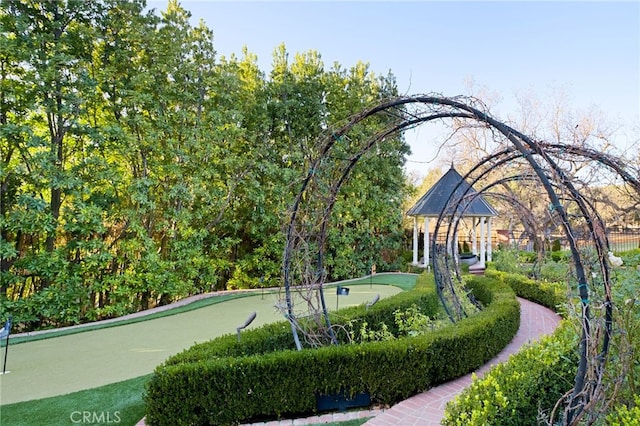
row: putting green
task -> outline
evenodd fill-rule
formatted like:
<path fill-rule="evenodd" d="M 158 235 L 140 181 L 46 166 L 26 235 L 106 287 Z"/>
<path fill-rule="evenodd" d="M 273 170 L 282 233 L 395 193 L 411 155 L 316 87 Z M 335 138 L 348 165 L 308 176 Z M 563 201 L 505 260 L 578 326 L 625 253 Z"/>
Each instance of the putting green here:
<path fill-rule="evenodd" d="M 199 342 L 203 342 L 222 335 L 236 332 L 236 328 L 244 323 L 253 311 L 258 314 L 249 329 L 271 322 L 282 320 L 282 316 L 275 308 L 276 294 L 258 294 L 210 305 L 191 311 L 141 322 L 18 344 L 9 346 L 7 370 L 11 372 L 0 377 L 0 405 L 43 398 L 96 387 L 149 374 L 167 358 Z M 329 309 L 335 309 L 337 300 L 340 308 L 362 304 L 372 300 L 378 294 L 383 298 L 399 293 L 401 289 L 392 285 L 365 284 L 345 283 L 350 289 L 349 296 L 338 296 L 328 288 L 326 302 Z"/>

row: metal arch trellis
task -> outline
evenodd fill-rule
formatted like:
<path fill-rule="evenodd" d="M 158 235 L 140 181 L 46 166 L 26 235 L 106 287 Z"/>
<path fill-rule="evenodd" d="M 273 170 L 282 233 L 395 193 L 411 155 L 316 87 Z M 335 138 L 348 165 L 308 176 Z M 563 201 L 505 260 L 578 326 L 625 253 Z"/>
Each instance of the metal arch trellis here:
<path fill-rule="evenodd" d="M 500 180 L 480 191 L 476 191 L 475 195 L 471 196 L 469 192 L 479 180 L 484 178 L 491 172 L 510 162 L 522 157 L 523 156 L 512 148 L 508 148 L 486 157 L 476 164 L 462 179 L 452 192 L 446 204 L 448 207 L 443 210 L 438 218 L 434 234 L 437 234 L 442 222 L 447 215 L 451 215 L 454 220 L 447 228 L 445 241 L 449 241 L 452 235 L 457 235 L 459 226 L 467 208 L 471 206 L 475 199 L 485 193 L 489 187 L 500 184 Z M 486 169 L 467 185 L 467 190 L 456 199 L 452 197 L 457 191 L 463 181 L 468 182 L 470 176 L 482 168 Z M 454 260 L 453 264 L 455 268 L 457 280 L 461 281 L 459 263 L 455 262 L 456 256 L 452 252 L 447 255 Z M 434 253 L 437 249 L 437 242 L 434 238 L 432 242 L 432 250 Z M 517 178 L 513 177 L 510 179 L 524 179 L 524 175 Z M 527 177 L 531 180 L 531 175 Z M 464 203 L 465 206 L 460 206 Z"/>
<path fill-rule="evenodd" d="M 608 269 L 603 254 L 607 243 L 598 238 L 601 234 L 596 232 L 588 210 L 584 200 L 563 171 L 537 143 L 506 125 L 486 116 L 481 111 L 481 116 L 492 126 L 497 129 L 512 142 L 525 159 L 529 162 L 545 189 L 551 201 L 550 208 L 558 214 L 568 240 L 576 272 L 582 311 L 582 332 L 580 348 L 580 359 L 573 392 L 569 402 L 569 407 L 566 414 L 568 424 L 572 423 L 574 418 L 580 416 L 585 406 L 590 403 L 593 396 L 600 391 L 597 385 L 593 386 L 594 381 L 588 381 L 589 386 L 593 389 L 585 389 L 588 370 L 588 349 L 593 346 L 593 337 L 591 333 L 591 316 L 588 284 L 583 263 L 576 242 L 565 206 L 561 202 L 548 173 L 552 173 L 558 184 L 567 189 L 585 217 L 595 243 L 605 276 L 605 306 L 606 312 L 605 329 L 602 349 L 595 370 L 602 371 L 607 357 L 611 331 L 612 307 Z M 540 156 L 543 160 L 542 165 L 533 156 Z M 543 165 L 550 166 L 550 172 L 545 170 Z M 437 253 L 435 241 L 433 253 Z M 434 271 L 436 267 L 436 260 L 434 256 Z M 436 274 L 437 278 L 441 277 L 445 274 Z M 438 230 L 439 221 L 434 232 Z M 600 374 L 593 375 L 600 378 Z M 594 382 L 599 383 L 599 379 Z"/>
<path fill-rule="evenodd" d="M 324 281 L 324 244 L 326 237 L 327 225 L 340 188 L 360 158 L 379 142 L 392 135 L 423 122 L 450 117 L 469 118 L 468 114 L 457 113 L 439 114 L 419 118 L 410 114 L 411 119 L 403 121 L 401 116 L 391 114 L 396 120 L 390 122 L 389 126 L 383 129 L 366 140 L 363 146 L 350 155 L 341 154 L 336 156 L 329 154 L 352 127 L 366 118 L 390 108 L 397 108 L 396 102 L 389 102 L 384 108 L 376 107 L 356 115 L 343 128 L 328 132 L 319 138 L 319 154 L 312 163 L 292 206 L 290 218 L 286 231 L 286 242 L 283 260 L 283 270 L 285 289 L 285 302 L 281 304 L 285 316 L 290 322 L 297 349 L 303 348 L 297 331 L 314 328 L 314 332 L 306 334 L 307 340 L 317 340 L 309 343 L 313 346 L 328 339 L 332 344 L 337 342 L 330 323 L 322 289 Z M 324 194 L 325 205 L 320 209 L 322 212 L 317 219 L 319 223 L 315 223 L 316 232 L 303 232 L 299 222 L 300 208 L 306 195 L 314 184 L 320 181 L 322 166 L 329 157 L 343 163 L 342 168 L 334 167 L 334 181 L 330 184 L 324 184 L 329 193 Z M 309 297 L 302 297 L 311 308 L 309 312 L 303 314 L 304 321 L 298 321 L 298 316 L 294 311 L 294 305 L 291 291 L 292 273 L 291 267 L 295 247 L 298 246 L 298 252 L 308 252 L 310 240 L 314 242 L 317 250 L 316 256 L 306 256 L 307 260 L 313 258 L 316 266 L 307 265 L 301 269 L 312 271 L 302 280 L 307 282 L 306 288 L 317 290 L 319 302 L 315 307 Z M 318 315 L 319 311 L 323 315 L 326 336 L 315 333 L 322 325 Z M 313 333 L 313 339 L 307 338 Z"/>
<path fill-rule="evenodd" d="M 600 353 L 593 358 L 593 363 L 590 367 L 586 368 L 591 375 L 585 386 L 590 386 L 590 390 L 584 390 L 581 395 L 574 395 L 572 400 L 575 404 L 566 413 L 569 420 L 579 417 L 582 407 L 591 403 L 598 394 L 603 392 L 602 383 L 603 374 L 609 348 L 612 330 L 613 308 L 610 291 L 610 271 L 605 254 L 609 246 L 605 225 L 596 208 L 589 200 L 576 191 L 570 191 L 568 200 L 578 204 L 589 229 L 589 235 L 594 242 L 597 253 L 596 259 L 603 279 L 605 292 L 603 305 L 605 310 L 604 321 L 604 331 L 602 335 L 602 347 Z M 584 148 L 557 144 L 551 145 L 544 144 L 548 149 L 549 154 L 566 160 L 568 155 L 571 162 L 577 159 L 586 159 L 597 162 L 613 171 L 638 192 L 638 180 L 626 171 L 620 160 L 615 157 Z M 491 187 L 502 182 L 496 181 L 479 190 L 477 196 L 485 192 Z M 471 184 L 475 184 L 484 175 L 480 175 Z M 463 178 L 467 181 L 473 170 Z M 517 175 L 506 179 L 518 179 Z M 583 401 L 576 403 L 579 397 Z M 588 358 L 582 357 L 581 362 Z M 490 166 L 495 168 L 495 162 Z"/>
<path fill-rule="evenodd" d="M 610 167 L 640 193 L 640 185 L 615 158 L 591 150 L 568 146 L 546 144 L 532 139 L 490 116 L 475 98 L 449 98 L 436 95 L 399 96 L 388 99 L 352 117 L 342 126 L 328 130 L 317 139 L 318 154 L 312 162 L 291 208 L 289 220 L 285 229 L 286 239 L 283 260 L 285 299 L 282 309 L 290 322 L 296 346 L 302 348 L 298 333 L 304 321 L 295 311 L 292 292 L 305 287 L 308 292 L 318 294 L 319 305 L 314 314 L 316 319 L 323 317 L 331 343 L 337 343 L 332 331 L 323 293 L 325 274 L 323 260 L 328 223 L 338 194 L 342 185 L 348 178 L 355 165 L 372 147 L 399 132 L 433 120 L 458 119 L 469 120 L 495 130 L 511 143 L 513 148 L 504 154 L 509 158 L 522 158 L 529 166 L 549 197 L 551 207 L 559 219 L 568 241 L 577 281 L 581 307 L 582 335 L 580 341 L 580 358 L 572 394 L 569 400 L 565 421 L 568 425 L 581 416 L 583 411 L 600 389 L 592 380 L 586 383 L 587 376 L 600 377 L 607 360 L 612 318 L 612 310 L 610 274 L 604 257 L 608 244 L 597 224 L 600 220 L 562 169 L 552 157 L 559 152 L 595 159 Z M 605 301 L 605 330 L 600 353 L 595 363 L 589 364 L 588 349 L 599 343 L 591 333 L 590 293 L 584 265 L 573 234 L 571 219 L 555 189 L 560 188 L 570 194 L 585 222 L 595 243 L 602 270 Z M 392 118 L 374 135 L 352 143 L 353 147 L 342 144 L 340 154 L 332 157 L 331 153 L 353 128 L 380 113 Z M 434 274 L 441 279 L 452 279 L 435 260 L 438 254 L 434 249 Z M 321 186 L 329 191 L 320 197 L 314 192 Z M 453 288 L 450 282 L 437 287 Z M 295 274 L 291 267 L 296 261 L 298 265 Z M 294 285 L 294 280 L 302 282 L 304 286 Z"/>
<path fill-rule="evenodd" d="M 443 222 L 448 221 L 444 240 L 448 242 L 457 239 L 459 226 L 465 216 L 466 210 L 474 203 L 475 199 L 485 195 L 488 190 L 495 186 L 513 181 L 531 180 L 535 177 L 528 175 L 519 175 L 502 178 L 489 184 L 481 189 L 471 193 L 472 188 L 482 179 L 486 179 L 487 175 L 493 172 L 498 168 L 523 156 L 512 149 L 507 149 L 487 157 L 475 165 L 461 180 L 453 189 L 437 219 L 433 235 L 438 235 Z M 453 284 L 453 275 L 449 272 L 452 268 L 455 273 L 455 278 L 464 290 L 459 263 L 455 252 L 456 248 L 451 243 L 440 244 L 433 238 L 431 252 L 441 254 L 434 257 L 432 262 L 436 280 L 438 294 L 448 316 L 454 322 L 466 315 Z M 464 181 L 469 183 L 463 193 L 458 194 L 458 190 Z M 451 293 L 451 297 L 447 298 L 442 292 L 446 289 Z M 481 171 L 472 181 L 468 180 L 476 171 Z M 448 308 L 447 303 L 453 305 Z M 475 304 L 475 299 L 470 301 Z M 452 315 L 452 310 L 456 315 Z"/>
<path fill-rule="evenodd" d="M 482 179 L 486 179 L 487 175 L 496 169 L 522 156 L 510 148 L 487 157 L 478 163 L 463 177 L 464 181 L 470 182 L 468 190 Z M 513 181 L 522 182 L 526 180 L 532 181 L 534 177 L 528 174 L 518 174 L 501 178 L 488 184 L 477 192 L 470 201 L 466 199 L 466 193 L 454 204 L 451 210 L 458 211 L 460 204 L 464 202 L 468 208 L 475 198 L 486 194 L 493 187 Z M 580 200 L 587 205 L 590 211 L 588 221 L 594 225 L 592 233 L 599 239 L 600 256 L 609 245 L 605 230 L 604 222 L 590 202 L 578 193 Z M 555 155 L 568 155 L 572 157 L 584 157 L 601 163 L 615 171 L 617 170 L 615 164 L 612 168 L 611 156 L 595 156 L 592 151 L 586 154 L 583 150 L 556 144 L 551 150 L 561 148 Z M 453 229 L 453 235 L 457 234 L 457 229 L 466 207 L 458 214 Z M 608 277 L 609 273 L 607 263 L 601 261 L 600 265 L 603 276 Z M 632 185 L 637 184 L 631 175 L 626 175 Z M 495 193 L 489 193 L 488 195 L 500 197 L 504 199 L 503 194 Z M 480 173 L 472 180 L 468 180 L 480 169 Z M 450 236 L 450 227 L 447 231 L 447 241 Z M 457 273 L 459 277 L 459 269 L 456 263 Z M 517 200 L 508 200 L 512 204 Z M 603 255 L 599 257 L 600 261 L 604 259 Z M 551 177 L 549 181 L 554 185 Z"/>
<path fill-rule="evenodd" d="M 454 215 L 455 219 L 447 228 L 445 240 L 450 240 L 451 234 L 457 235 L 459 226 L 467 208 L 471 205 L 475 199 L 481 196 L 490 196 L 505 199 L 504 194 L 490 192 L 491 188 L 514 181 L 520 182 L 533 180 L 533 177 L 529 175 L 511 175 L 496 180 L 479 189 L 473 194 L 462 194 L 454 203 L 449 210 L 458 213 Z M 605 247 L 608 247 L 608 241 L 604 230 L 605 226 L 601 218 L 594 207 L 585 199 L 581 197 L 583 202 L 587 204 L 590 210 L 590 221 L 596 224 L 594 235 L 594 239 L 598 238 Z M 505 163 L 504 159 L 496 163 L 491 163 L 491 168 L 486 170 L 471 181 L 469 188 L 477 183 L 496 167 L 496 165 Z M 609 275 L 608 266 L 603 256 L 598 256 L 601 271 L 606 280 Z M 461 275 L 459 263 L 453 261 L 453 266 L 456 272 L 455 276 L 461 283 Z M 605 339 L 610 335 L 610 320 L 607 323 Z M 476 168 L 475 168 L 462 178 L 467 182 L 471 175 Z M 518 200 L 506 199 L 510 204 L 515 205 L 519 204 Z M 527 210 L 521 220 L 527 221 L 527 217 L 532 215 Z M 535 228 L 534 220 L 531 217 L 529 227 Z M 448 253 L 449 258 L 455 258 L 453 253 Z M 437 224 L 435 233 L 437 233 L 438 226 Z M 460 205 L 464 202 L 464 206 Z M 510 159 L 513 157 L 506 157 Z"/>

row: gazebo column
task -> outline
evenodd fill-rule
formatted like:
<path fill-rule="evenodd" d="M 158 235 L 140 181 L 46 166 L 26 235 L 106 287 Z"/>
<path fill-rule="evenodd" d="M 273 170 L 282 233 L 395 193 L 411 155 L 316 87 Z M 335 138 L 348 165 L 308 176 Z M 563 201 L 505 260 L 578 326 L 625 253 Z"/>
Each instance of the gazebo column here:
<path fill-rule="evenodd" d="M 489 217 L 487 221 L 487 241 L 488 239 L 487 248 L 487 261 L 491 262 L 492 260 L 492 217 Z"/>
<path fill-rule="evenodd" d="M 475 217 L 473 217 L 472 220 L 472 247 L 471 249 L 473 254 L 476 255 L 478 254 L 477 241 L 477 234 L 476 230 L 477 226 L 477 222 Z"/>
<path fill-rule="evenodd" d="M 430 224 L 431 218 L 425 216 L 425 220 L 424 225 L 425 225 L 424 240 L 424 267 L 429 268 L 430 246 L 429 236 Z"/>
<path fill-rule="evenodd" d="M 414 220 L 413 227 L 413 264 L 416 265 L 418 264 L 418 221 L 417 216 L 414 216 L 413 219 Z"/>
<path fill-rule="evenodd" d="M 486 254 L 486 246 L 485 223 L 485 217 L 481 217 L 480 220 L 480 262 L 483 267 L 485 266 Z"/>

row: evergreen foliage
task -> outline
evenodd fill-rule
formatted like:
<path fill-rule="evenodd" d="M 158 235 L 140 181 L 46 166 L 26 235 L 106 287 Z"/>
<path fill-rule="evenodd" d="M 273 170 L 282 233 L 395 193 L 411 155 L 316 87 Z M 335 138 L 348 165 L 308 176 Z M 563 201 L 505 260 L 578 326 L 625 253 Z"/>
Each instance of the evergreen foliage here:
<path fill-rule="evenodd" d="M 275 49 L 271 74 L 258 69 L 256 56 L 245 49 L 240 57 L 217 58 L 211 28 L 189 24 L 189 13 L 174 0 L 158 15 L 146 11 L 144 0 L 125 2 L 108 0 L 39 2 L 2 0 L 1 16 L 0 83 L 0 195 L 0 310 L 13 313 L 16 332 L 63 326 L 113 317 L 164 304 L 195 294 L 214 290 L 279 286 L 283 220 L 314 150 L 318 133 L 365 106 L 397 93 L 393 76 L 377 76 L 362 62 L 345 69 L 338 63 L 326 69 L 318 52 L 311 51 L 290 56 L 283 44 Z M 380 270 L 397 269 L 402 231 L 403 165 L 408 146 L 400 135 L 381 147 L 379 154 L 358 164 L 336 207 L 334 230 L 328 241 L 328 279 L 335 280 L 365 274 L 372 262 Z M 361 128 L 363 138 L 376 129 Z"/>
<path fill-rule="evenodd" d="M 577 355 L 573 349 L 576 343 L 572 330 L 566 324 L 557 329 L 555 333 L 542 339 L 534 345 L 530 345 L 511 357 L 508 362 L 497 365 L 481 379 L 475 378 L 472 384 L 446 406 L 444 424 L 449 426 L 456 425 L 486 425 L 491 424 L 528 425 L 538 424 L 539 417 L 549 414 L 558 400 L 572 387 Z"/>

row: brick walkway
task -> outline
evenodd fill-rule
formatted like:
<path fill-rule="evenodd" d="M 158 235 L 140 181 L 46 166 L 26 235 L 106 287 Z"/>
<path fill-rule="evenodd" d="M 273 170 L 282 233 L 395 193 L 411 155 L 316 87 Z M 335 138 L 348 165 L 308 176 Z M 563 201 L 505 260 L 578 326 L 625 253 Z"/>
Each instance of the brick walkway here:
<path fill-rule="evenodd" d="M 471 374 L 462 377 L 436 387 L 405 400 L 386 410 L 372 410 L 353 412 L 327 414 L 301 419 L 277 421 L 253 424 L 252 426 L 286 426 L 318 424 L 344 421 L 359 418 L 374 417 L 364 424 L 370 426 L 409 425 L 422 426 L 439 425 L 444 415 L 444 408 L 447 402 L 453 398 L 471 383 Z M 518 298 L 521 306 L 521 318 L 520 327 L 514 339 L 493 359 L 474 373 L 480 378 L 494 365 L 508 359 L 511 354 L 515 353 L 525 344 L 538 340 L 541 336 L 552 333 L 560 322 L 560 317 L 549 309 L 523 299 Z"/>
<path fill-rule="evenodd" d="M 431 389 L 399 403 L 367 422 L 365 426 L 410 425 L 417 425 L 421 426 L 438 425 L 444 416 L 444 408 L 447 402 L 453 398 L 471 383 L 471 374 L 462 377 Z M 510 355 L 517 352 L 524 344 L 538 340 L 541 336 L 552 333 L 560 322 L 560 317 L 553 311 L 524 299 L 518 298 L 521 305 L 521 318 L 520 327 L 514 339 L 493 359 L 475 372 L 478 377 L 482 377 L 494 365 L 508 359 Z"/>

